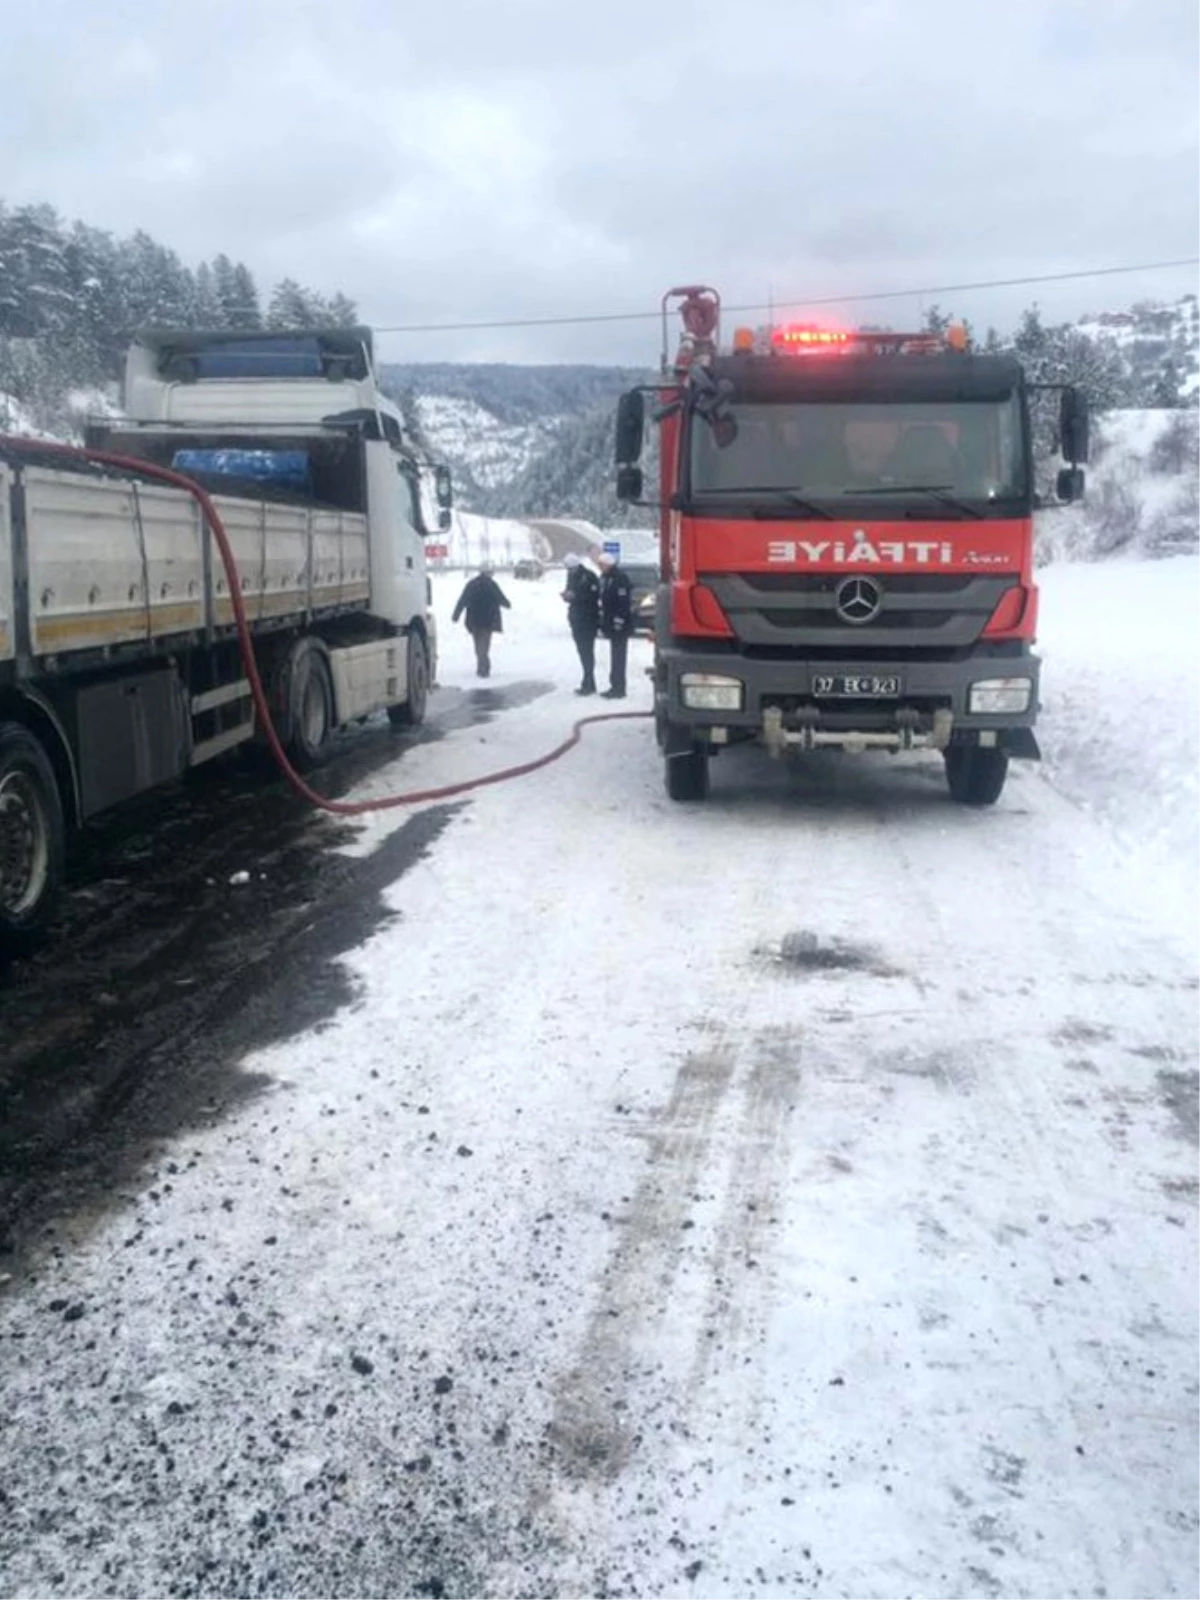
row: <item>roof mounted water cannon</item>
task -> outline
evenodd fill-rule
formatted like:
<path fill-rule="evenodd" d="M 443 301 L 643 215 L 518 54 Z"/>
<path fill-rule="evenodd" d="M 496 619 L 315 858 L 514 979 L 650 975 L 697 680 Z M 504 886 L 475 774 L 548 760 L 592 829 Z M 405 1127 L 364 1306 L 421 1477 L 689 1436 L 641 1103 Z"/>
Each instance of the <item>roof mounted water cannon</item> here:
<path fill-rule="evenodd" d="M 720 294 L 711 287 L 694 285 L 672 288 L 662 298 L 663 347 L 662 352 L 663 371 L 668 372 L 671 368 L 667 316 L 671 301 L 681 302 L 678 306 L 683 329 L 674 364 L 676 371 L 685 369 L 697 361 L 708 361 L 715 354 L 720 322 Z"/>

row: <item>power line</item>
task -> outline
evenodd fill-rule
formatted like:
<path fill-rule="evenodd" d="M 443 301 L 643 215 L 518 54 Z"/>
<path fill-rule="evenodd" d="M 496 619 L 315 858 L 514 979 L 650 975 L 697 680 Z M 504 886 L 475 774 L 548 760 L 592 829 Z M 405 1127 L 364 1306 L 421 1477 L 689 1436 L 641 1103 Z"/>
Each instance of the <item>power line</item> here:
<path fill-rule="evenodd" d="M 800 305 L 813 307 L 925 297 L 982 290 L 1043 284 L 1200 265 L 1200 256 L 1171 260 L 915 288 L 812 298 L 796 296 L 766 302 L 723 306 L 723 313 L 735 314 L 776 310 L 780 305 Z M 470 321 L 373 326 L 375 334 L 454 332 L 601 324 L 656 320 L 661 312 L 646 311 Z"/>

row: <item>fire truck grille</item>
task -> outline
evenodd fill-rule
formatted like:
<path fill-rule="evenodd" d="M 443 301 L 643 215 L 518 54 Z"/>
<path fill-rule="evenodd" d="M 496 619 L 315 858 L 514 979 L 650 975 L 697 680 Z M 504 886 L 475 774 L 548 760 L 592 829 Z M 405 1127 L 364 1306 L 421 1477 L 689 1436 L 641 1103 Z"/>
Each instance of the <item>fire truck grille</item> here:
<path fill-rule="evenodd" d="M 741 643 L 750 647 L 829 648 L 862 650 L 926 648 L 960 649 L 976 642 L 1005 592 L 1016 586 L 1017 578 L 936 573 L 862 573 L 816 574 L 790 573 L 704 574 L 700 579 L 718 599 Z"/>

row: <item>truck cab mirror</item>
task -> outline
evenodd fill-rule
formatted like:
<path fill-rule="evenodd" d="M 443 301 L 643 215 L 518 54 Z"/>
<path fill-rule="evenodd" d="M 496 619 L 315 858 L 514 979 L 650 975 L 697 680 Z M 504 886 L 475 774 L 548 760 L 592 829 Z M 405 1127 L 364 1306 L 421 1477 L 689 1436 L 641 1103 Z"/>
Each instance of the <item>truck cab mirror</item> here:
<path fill-rule="evenodd" d="M 636 463 L 641 455 L 645 421 L 645 396 L 640 390 L 632 390 L 622 395 L 618 402 L 616 425 L 615 456 L 618 468 Z"/>
<path fill-rule="evenodd" d="M 1085 474 L 1080 468 L 1073 466 L 1059 470 L 1056 480 L 1056 494 L 1060 503 L 1069 504 L 1083 499 L 1085 488 Z"/>
<path fill-rule="evenodd" d="M 451 509 L 453 502 L 452 480 L 450 471 L 445 465 L 438 465 L 435 470 L 435 494 L 438 506 L 447 512 Z M 441 526 L 449 525 L 440 522 Z"/>
<path fill-rule="evenodd" d="M 1089 450 L 1089 409 L 1086 396 L 1074 387 L 1068 386 L 1061 391 L 1059 429 L 1061 454 L 1073 467 L 1087 462 Z"/>
<path fill-rule="evenodd" d="M 617 476 L 616 491 L 617 499 L 622 502 L 636 502 L 642 498 L 644 481 L 642 469 L 635 465 L 624 464 L 619 467 Z"/>
<path fill-rule="evenodd" d="M 438 525 L 439 529 L 444 531 L 450 529 L 452 525 L 452 515 L 450 509 L 444 506 L 439 508 L 438 515 Z"/>

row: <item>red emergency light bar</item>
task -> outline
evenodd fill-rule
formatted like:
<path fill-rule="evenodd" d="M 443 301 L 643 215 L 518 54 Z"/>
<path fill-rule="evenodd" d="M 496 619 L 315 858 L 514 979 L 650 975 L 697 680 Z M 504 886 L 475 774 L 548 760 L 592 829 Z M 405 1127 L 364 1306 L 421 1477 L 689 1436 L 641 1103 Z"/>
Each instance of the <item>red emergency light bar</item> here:
<path fill-rule="evenodd" d="M 819 347 L 844 345 L 850 342 L 853 335 L 845 331 L 796 326 L 772 330 L 772 343 L 777 347 Z"/>
<path fill-rule="evenodd" d="M 943 335 L 930 332 L 902 333 L 828 329 L 796 324 L 772 329 L 769 335 L 769 348 L 772 353 L 791 355 L 839 352 L 848 355 L 855 352 L 873 354 L 931 354 L 948 350 L 961 353 L 969 349 L 969 340 L 964 326 L 952 324 Z M 735 353 L 752 354 L 763 347 L 762 337 L 749 328 L 739 328 L 734 332 L 733 347 Z"/>

